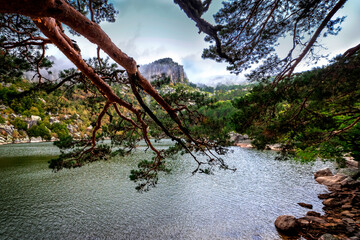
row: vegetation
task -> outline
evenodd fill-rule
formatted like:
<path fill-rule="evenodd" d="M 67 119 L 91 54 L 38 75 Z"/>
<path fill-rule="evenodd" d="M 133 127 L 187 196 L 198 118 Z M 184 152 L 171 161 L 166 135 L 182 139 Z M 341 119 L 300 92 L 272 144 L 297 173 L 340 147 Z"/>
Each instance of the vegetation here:
<path fill-rule="evenodd" d="M 156 183 L 159 170 L 167 172 L 165 158 L 182 150 L 191 154 L 198 165 L 194 172 L 210 173 L 215 166 L 225 169 L 230 169 L 218 155 L 224 153 L 223 146 L 229 144 L 228 133 L 234 129 L 242 133 L 249 133 L 257 147 L 263 148 L 270 143 L 283 143 L 284 152 L 290 152 L 294 149 L 302 158 L 326 157 L 341 157 L 346 153 L 358 156 L 357 142 L 359 117 L 357 71 L 359 45 L 350 49 L 328 67 L 301 74 L 294 74 L 295 67 L 314 50 L 315 43 L 320 36 L 330 34 L 336 35 L 344 18 L 332 18 L 347 0 L 278 1 L 233 0 L 226 2 L 215 16 L 216 25 L 212 25 L 201 17 L 209 8 L 212 0 L 174 0 L 199 29 L 207 35 L 206 40 L 213 44 L 203 52 L 203 57 L 228 62 L 230 72 L 238 73 L 260 62 L 260 66 L 247 77 L 255 83 L 246 87 L 241 86 L 204 88 L 208 94 L 188 85 L 166 85 L 168 79 L 159 79 L 152 84 L 142 76 L 135 61 L 118 48 L 98 24 L 102 21 L 114 22 L 117 13 L 112 4 L 105 0 L 54 1 L 32 0 L 25 2 L 17 0 L 10 1 L 0 0 L 0 27 L 1 31 L 0 42 L 1 79 L 0 94 L 3 104 L 10 107 L 5 114 L 17 113 L 22 116 L 10 120 L 29 135 L 49 139 L 55 135 L 61 140 L 55 144 L 64 150 L 61 156 L 49 164 L 54 170 L 81 166 L 86 163 L 108 158 L 116 154 L 128 154 L 135 148 L 138 141 L 143 140 L 154 153 L 153 160 L 146 159 L 131 174 L 131 179 L 139 183 L 139 190 L 152 186 Z M 62 71 L 57 81 L 50 81 L 42 75 L 53 64 L 45 57 L 48 44 L 56 46 L 77 68 Z M 84 60 L 75 41 L 71 40 L 70 34 L 80 35 L 98 46 L 98 57 Z M 279 58 L 274 49 L 279 38 L 288 35 L 293 38 L 293 45 L 284 59 Z M 158 150 L 152 144 L 150 137 L 171 139 L 177 143 L 168 150 Z M 24 122 L 32 116 L 38 116 L 42 119 L 35 125 L 25 127 Z M 30 83 L 22 79 L 23 72 L 34 71 L 34 82 Z M 62 118 L 60 124 L 50 123 L 50 113 Z M 111 138 L 111 147 L 97 144 L 100 139 Z M 205 161 L 199 161 L 194 152 L 201 152 L 208 157 Z M 78 128 L 79 135 L 72 134 L 69 125 Z M 105 59 L 100 56 L 100 49 L 108 55 Z M 66 25 L 70 31 L 63 30 Z M 245 94 L 250 89 L 252 94 Z"/>
<path fill-rule="evenodd" d="M 346 156 L 351 155 L 355 160 L 360 161 L 359 154 L 360 101 L 359 68 L 360 54 L 356 53 L 350 57 L 344 58 L 340 56 L 334 59 L 329 66 L 298 74 L 284 80 L 274 87 L 269 83 L 262 83 L 254 87 L 250 94 L 233 101 L 238 110 L 232 121 L 242 123 L 235 126 L 237 131 L 249 134 L 254 139 L 253 144 L 263 150 L 267 144 L 281 143 L 284 153 L 294 153 L 303 160 L 312 160 L 316 158 L 341 160 Z"/>

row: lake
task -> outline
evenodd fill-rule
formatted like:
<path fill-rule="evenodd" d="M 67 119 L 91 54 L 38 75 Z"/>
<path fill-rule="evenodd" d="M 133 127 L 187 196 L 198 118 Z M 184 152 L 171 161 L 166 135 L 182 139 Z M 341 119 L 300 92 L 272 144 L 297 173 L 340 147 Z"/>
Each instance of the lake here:
<path fill-rule="evenodd" d="M 135 169 L 138 161 L 152 157 L 152 152 L 144 152 L 145 147 L 141 145 L 133 155 L 126 157 L 116 157 L 108 161 L 97 162 L 77 169 L 67 169 L 54 173 L 48 167 L 48 161 L 60 153 L 51 143 L 33 143 L 29 144 L 4 145 L 0 146 L 0 239 L 242 239 L 246 240 L 275 239 L 282 239 L 274 227 L 274 222 L 278 215 L 288 214 L 298 217 L 305 215 L 308 210 L 296 204 L 302 202 L 313 204 L 315 211 L 322 212 L 322 204 L 316 195 L 326 192 L 326 188 L 313 180 L 313 172 L 328 166 L 333 168 L 333 164 L 319 161 L 312 164 L 303 164 L 293 161 L 283 161 L 275 160 L 276 152 L 231 147 L 229 152 L 224 158 L 230 167 L 237 167 L 237 172 L 217 170 L 214 175 L 190 174 L 196 166 L 190 155 L 179 156 L 175 159 L 170 159 L 168 163 L 172 169 L 172 174 L 161 175 L 157 187 L 145 193 L 138 193 L 135 189 L 136 184 L 129 180 L 130 170 Z M 156 144 L 159 148 L 167 146 L 170 141 L 163 141 Z"/>

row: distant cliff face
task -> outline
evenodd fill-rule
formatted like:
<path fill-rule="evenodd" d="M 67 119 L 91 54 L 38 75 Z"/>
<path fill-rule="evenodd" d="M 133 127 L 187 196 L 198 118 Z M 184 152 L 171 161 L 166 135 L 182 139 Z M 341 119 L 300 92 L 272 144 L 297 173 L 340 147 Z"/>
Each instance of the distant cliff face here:
<path fill-rule="evenodd" d="M 140 71 L 143 75 L 144 76 L 151 81 L 162 75 L 166 77 L 170 77 L 170 82 L 175 83 L 187 83 L 188 81 L 186 74 L 182 65 L 180 65 L 172 60 L 171 58 L 164 58 L 153 62 L 149 64 L 143 65 L 140 66 Z"/>

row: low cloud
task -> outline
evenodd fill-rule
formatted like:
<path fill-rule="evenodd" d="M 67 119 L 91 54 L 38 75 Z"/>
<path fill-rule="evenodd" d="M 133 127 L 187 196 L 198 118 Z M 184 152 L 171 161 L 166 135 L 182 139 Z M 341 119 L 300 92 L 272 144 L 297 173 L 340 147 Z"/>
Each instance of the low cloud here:
<path fill-rule="evenodd" d="M 226 70 L 227 63 L 219 63 L 209 59 L 201 59 L 201 54 L 200 52 L 197 54 L 189 55 L 183 58 L 182 58 L 181 62 L 184 66 L 185 71 L 190 81 L 194 83 L 202 83 L 211 86 L 215 86 L 221 83 L 226 84 L 240 84 L 245 82 L 245 77 L 240 75 L 239 76 L 232 74 Z"/>

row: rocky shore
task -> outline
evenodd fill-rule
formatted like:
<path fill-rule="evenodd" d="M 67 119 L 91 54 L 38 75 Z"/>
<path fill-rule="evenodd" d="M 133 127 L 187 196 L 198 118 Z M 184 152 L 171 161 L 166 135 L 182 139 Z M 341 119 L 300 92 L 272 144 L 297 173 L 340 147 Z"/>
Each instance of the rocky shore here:
<path fill-rule="evenodd" d="M 357 168 L 349 168 L 341 170 L 334 175 L 329 168 L 320 170 L 314 174 L 315 180 L 319 183 L 328 187 L 329 193 L 321 194 L 317 197 L 323 201 L 325 215 L 311 210 L 307 212 L 306 216 L 297 219 L 293 216 L 285 215 L 280 216 L 275 220 L 275 225 L 279 232 L 288 236 L 301 236 L 306 239 L 334 240 L 337 239 L 360 240 L 360 181 L 352 179 L 357 175 Z M 313 207 L 309 204 L 299 203 L 300 206 L 311 209 Z"/>

